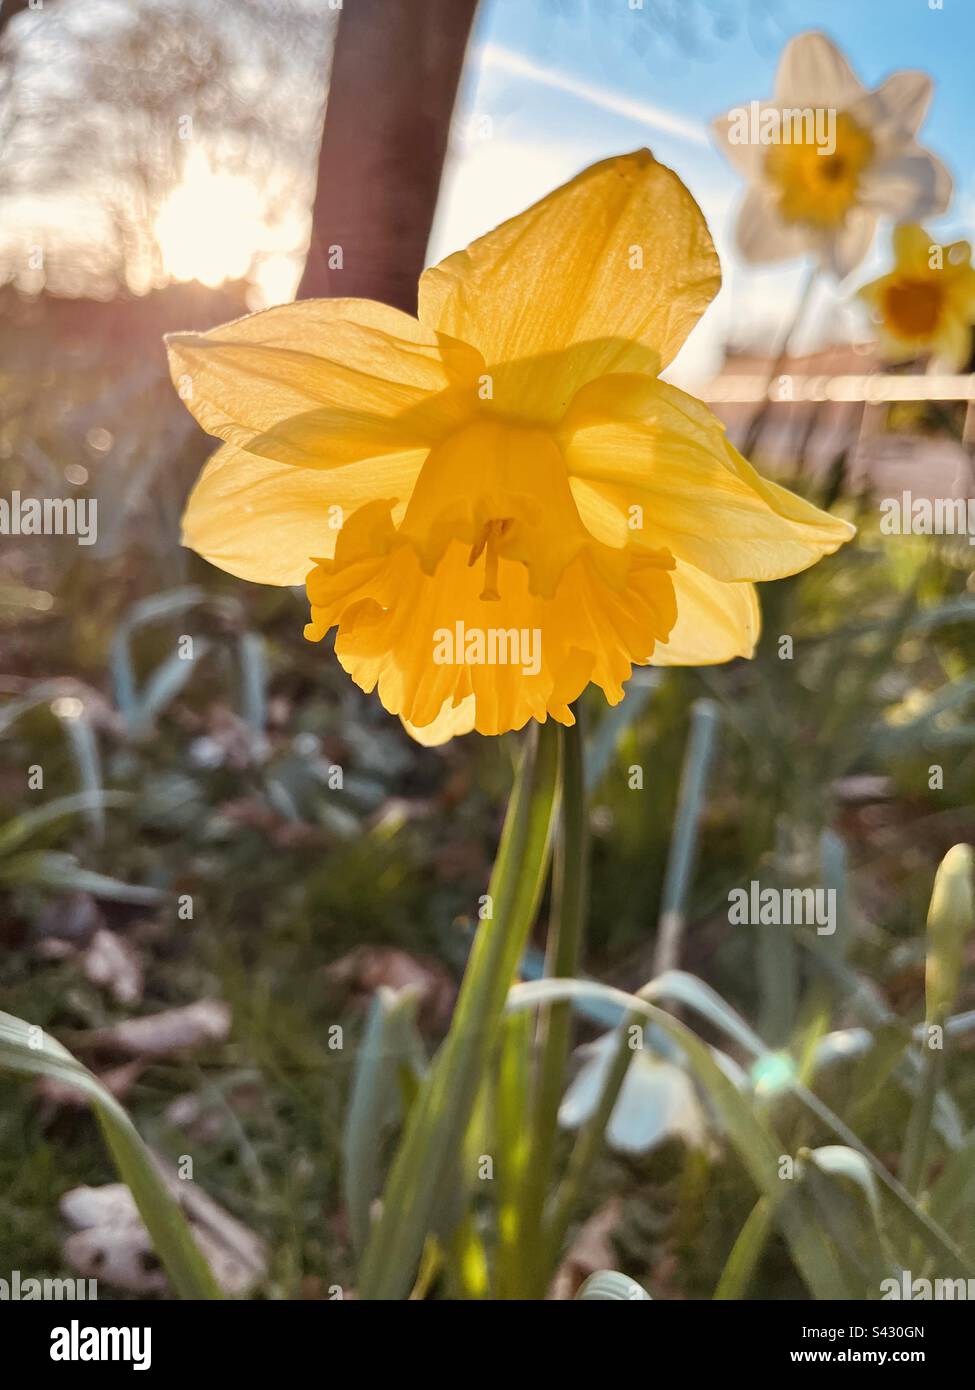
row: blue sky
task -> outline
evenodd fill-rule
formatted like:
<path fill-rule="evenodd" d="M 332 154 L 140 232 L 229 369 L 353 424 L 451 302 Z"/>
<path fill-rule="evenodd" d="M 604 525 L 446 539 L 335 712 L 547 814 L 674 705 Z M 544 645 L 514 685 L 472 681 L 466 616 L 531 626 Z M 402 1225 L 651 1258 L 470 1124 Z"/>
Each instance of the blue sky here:
<path fill-rule="evenodd" d="M 487 0 L 480 13 L 459 103 L 457 132 L 430 250 L 434 260 L 514 213 L 594 160 L 644 144 L 678 171 L 705 211 L 721 256 L 726 286 L 677 363 L 676 378 L 693 382 L 716 368 L 723 340 L 747 323 L 754 332 L 776 334 L 798 289 L 804 263 L 774 268 L 744 268 L 734 253 L 733 224 L 743 184 L 706 138 L 707 123 L 729 107 L 770 95 L 779 53 L 789 37 L 806 29 L 821 28 L 842 48 L 861 81 L 872 87 L 895 70 L 920 67 L 935 79 L 934 97 L 920 139 L 945 161 L 955 177 L 955 199 L 946 216 L 929 224 L 937 234 L 971 235 L 975 202 L 973 173 L 975 0 L 943 0 L 943 9 L 931 9 L 927 0 L 644 0 L 644 9 L 630 9 L 631 0 Z M 882 270 L 889 244 L 889 229 L 882 226 L 871 254 L 841 293 L 824 284 L 811 311 L 807 342 L 830 333 L 847 337 L 860 320 L 846 306 L 850 289 Z"/>

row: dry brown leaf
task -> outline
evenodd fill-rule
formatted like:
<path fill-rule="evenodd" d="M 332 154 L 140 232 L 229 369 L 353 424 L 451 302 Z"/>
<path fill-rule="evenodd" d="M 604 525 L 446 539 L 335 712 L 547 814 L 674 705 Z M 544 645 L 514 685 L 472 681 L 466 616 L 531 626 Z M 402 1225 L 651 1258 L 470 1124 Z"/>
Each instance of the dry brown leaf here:
<path fill-rule="evenodd" d="M 140 1057 L 158 1057 L 224 1042 L 230 1034 L 231 1012 L 226 1002 L 205 998 L 190 1005 L 124 1021 L 87 1032 L 78 1041 L 86 1047 Z"/>
<path fill-rule="evenodd" d="M 63 1259 L 82 1277 L 97 1280 L 126 1292 L 142 1294 L 164 1292 L 168 1282 L 155 1254 L 145 1227 L 140 1222 L 127 1225 L 105 1226 L 78 1231 L 67 1237 L 62 1248 Z"/>
<path fill-rule="evenodd" d="M 144 973 L 138 953 L 130 942 L 105 927 L 95 932 L 82 957 L 82 968 L 87 978 L 94 984 L 109 991 L 116 1001 L 123 1004 L 132 1004 L 141 1000 L 144 984 Z"/>
<path fill-rule="evenodd" d="M 225 1134 L 233 1116 L 253 1113 L 262 1104 L 263 1094 L 259 1087 L 244 1082 L 221 1093 L 220 1101 L 215 1103 L 194 1092 L 188 1092 L 178 1096 L 165 1108 L 164 1115 L 167 1124 L 182 1131 L 193 1143 L 212 1144 Z"/>
<path fill-rule="evenodd" d="M 115 1183 L 96 1188 L 82 1186 L 63 1195 L 60 1205 L 65 1220 L 76 1229 L 65 1241 L 63 1251 L 65 1260 L 83 1277 L 100 1279 L 127 1292 L 160 1292 L 168 1285 L 129 1189 L 124 1184 Z M 193 1182 L 178 1179 L 169 1167 L 159 1164 L 169 1189 L 185 1213 L 202 1252 L 221 1288 L 229 1295 L 247 1295 L 261 1282 L 267 1271 L 267 1250 L 262 1240 L 213 1201 Z"/>
<path fill-rule="evenodd" d="M 622 1199 L 614 1197 L 597 1210 L 579 1229 L 557 1270 L 547 1295 L 548 1300 L 572 1300 L 584 1280 L 599 1270 L 616 1268 L 617 1257 L 611 1237 L 619 1222 L 623 1207 Z"/>
<path fill-rule="evenodd" d="M 415 989 L 419 997 L 419 1024 L 425 1029 L 439 1028 L 449 1020 L 455 998 L 455 985 L 448 971 L 437 961 L 431 958 L 420 958 L 396 948 L 386 947 L 362 946 L 342 957 L 327 968 L 326 973 L 330 979 L 347 987 L 367 1001 L 382 985 L 397 991 L 407 988 Z"/>
<path fill-rule="evenodd" d="M 51 1105 L 85 1108 L 91 1104 L 91 1098 L 89 1094 L 55 1078 L 45 1076 L 37 1079 L 34 1089 L 40 1098 Z M 124 1099 L 144 1069 L 144 1061 L 140 1058 L 97 1073 L 99 1081 L 117 1099 Z"/>
<path fill-rule="evenodd" d="M 97 931 L 105 926 L 105 917 L 94 897 L 90 893 L 80 891 L 68 894 L 60 894 L 50 899 L 41 910 L 37 920 L 36 929 L 40 939 L 39 945 L 53 939 L 80 945 L 90 940 Z"/>

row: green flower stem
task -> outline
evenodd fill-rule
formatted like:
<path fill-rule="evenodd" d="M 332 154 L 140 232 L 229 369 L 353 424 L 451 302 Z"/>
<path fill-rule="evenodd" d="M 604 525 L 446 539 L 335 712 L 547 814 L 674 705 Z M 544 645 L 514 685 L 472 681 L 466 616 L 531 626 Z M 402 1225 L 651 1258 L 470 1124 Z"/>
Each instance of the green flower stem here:
<path fill-rule="evenodd" d="M 919 1197 L 924 1183 L 935 1102 L 944 1072 L 944 1050 L 931 1047 L 925 1040 L 917 1078 L 917 1088 L 908 1123 L 901 1163 L 900 1177 L 903 1184 L 912 1197 Z"/>
<path fill-rule="evenodd" d="M 771 403 L 768 393 L 785 363 L 791 345 L 811 301 L 813 292 L 818 280 L 819 270 L 818 263 L 814 263 L 807 272 L 794 313 L 778 344 L 772 365 L 767 375 L 763 397 L 750 422 L 740 451 L 746 459 L 750 459 L 757 446 L 770 411 Z"/>
<path fill-rule="evenodd" d="M 497 1041 L 506 997 L 532 926 L 548 869 L 559 774 L 559 738 L 551 722 L 531 729 L 507 813 L 489 889 L 493 915 L 480 924 L 448 1034 L 412 1108 L 385 1187 L 381 1217 L 371 1233 L 359 1274 L 359 1297 L 366 1299 L 405 1299 L 413 1283 L 426 1236 L 436 1224 L 436 1215 L 446 1202 L 450 1163 L 460 1148 Z"/>
<path fill-rule="evenodd" d="M 682 772 L 675 823 L 668 854 L 654 966 L 656 975 L 675 968 L 678 960 L 698 842 L 700 821 L 716 744 L 719 712 L 713 700 L 695 700 L 691 710 L 691 724 Z M 563 1181 L 554 1200 L 551 1220 L 541 1244 L 543 1267 L 554 1269 L 574 1213 L 586 1191 L 634 1052 L 630 1044 L 633 1028 L 638 1028 L 642 1039 L 644 1020 L 639 1013 L 630 1013 L 622 1025 L 619 1044 L 606 1077 L 596 1109 L 582 1127 L 574 1145 Z"/>
<path fill-rule="evenodd" d="M 588 1187 L 595 1164 L 602 1150 L 605 1134 L 633 1055 L 629 1042 L 632 1027 L 637 1027 L 642 1035 L 645 1020 L 639 1013 L 630 1013 L 621 1026 L 619 1044 L 604 1082 L 598 1105 L 580 1130 L 570 1156 L 566 1171 L 555 1198 L 552 1213 L 545 1230 L 542 1256 L 547 1267 L 554 1269 L 559 1258 L 570 1223 Z"/>
<path fill-rule="evenodd" d="M 923 1052 L 917 1076 L 917 1088 L 908 1124 L 901 1164 L 901 1180 L 911 1196 L 918 1196 L 924 1185 L 934 1110 L 944 1071 L 945 1020 L 955 1002 L 964 968 L 966 941 L 975 921 L 975 895 L 972 890 L 975 853 L 969 845 L 957 844 L 945 855 L 936 875 L 926 921 L 925 1020 Z M 938 1035 L 939 1047 L 931 1046 L 934 1032 Z"/>
<path fill-rule="evenodd" d="M 552 906 L 545 962 L 546 977 L 569 978 L 577 976 L 588 894 L 587 816 L 583 737 L 578 709 L 576 726 L 563 731 L 561 822 L 554 855 Z M 554 1271 L 547 1257 L 542 1232 L 546 1195 L 549 1189 L 557 1136 L 558 1113 L 564 1089 L 566 1064 L 571 1040 L 572 1012 L 569 1002 L 559 1002 L 542 1011 L 539 1021 L 540 1058 L 533 1103 L 532 1134 L 524 1204 L 524 1236 L 522 1256 L 530 1270 L 528 1295 L 542 1298 Z"/>
<path fill-rule="evenodd" d="M 740 1232 L 729 1255 L 712 1298 L 717 1301 L 732 1301 L 745 1299 L 750 1282 L 761 1259 L 773 1230 L 775 1213 L 767 1197 L 760 1197 Z"/>
<path fill-rule="evenodd" d="M 497 1199 L 495 1263 L 497 1299 L 510 1300 L 521 1298 L 526 1286 L 524 1252 L 525 1247 L 523 1198 L 531 1156 L 529 1139 L 531 1132 L 529 1117 L 531 1110 L 530 1064 L 534 1022 L 528 1012 L 505 1016 L 495 1084 L 493 1088 L 493 1121 L 497 1159 L 496 1185 Z"/>

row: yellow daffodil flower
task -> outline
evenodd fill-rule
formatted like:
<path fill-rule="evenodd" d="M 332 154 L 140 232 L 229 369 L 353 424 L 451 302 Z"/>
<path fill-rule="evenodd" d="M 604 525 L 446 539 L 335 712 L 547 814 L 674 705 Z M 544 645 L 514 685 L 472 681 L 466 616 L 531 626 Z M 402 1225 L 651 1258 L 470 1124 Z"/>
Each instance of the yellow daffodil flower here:
<path fill-rule="evenodd" d="M 719 287 L 719 264 L 701 212 L 677 176 L 644 150 L 602 162 L 421 276 L 418 319 L 378 303 L 345 299 L 296 302 L 204 333 L 169 338 L 172 374 L 183 398 L 203 427 L 224 440 L 188 500 L 184 543 L 234 575 L 266 583 L 308 586 L 312 641 L 336 626 L 335 652 L 346 671 L 426 744 L 475 728 L 486 735 L 522 727 L 530 718 L 572 724 L 571 702 L 593 681 L 616 703 L 634 664 L 705 664 L 752 654 L 760 625 L 754 582 L 798 572 L 851 537 L 852 527 L 760 477 L 729 443 L 720 424 L 703 404 L 658 379 Z"/>
<path fill-rule="evenodd" d="M 862 287 L 857 294 L 870 308 L 878 327 L 882 348 L 890 362 L 904 361 L 928 353 L 955 370 L 963 367 L 971 353 L 972 339 L 971 328 L 975 321 L 975 270 L 971 263 L 971 247 L 966 240 L 943 246 L 918 224 L 900 225 L 894 231 L 893 243 L 895 264 L 891 272 Z"/>
<path fill-rule="evenodd" d="M 823 33 L 811 31 L 793 37 L 782 51 L 772 99 L 733 108 L 712 123 L 718 147 L 751 184 L 737 220 L 737 244 L 746 260 L 760 264 L 811 254 L 841 279 L 861 261 L 871 244 L 879 215 L 906 221 L 945 210 L 951 195 L 952 179 L 939 160 L 915 140 L 931 98 L 932 79 L 917 71 L 895 72 L 873 91 L 865 89 L 836 45 Z"/>

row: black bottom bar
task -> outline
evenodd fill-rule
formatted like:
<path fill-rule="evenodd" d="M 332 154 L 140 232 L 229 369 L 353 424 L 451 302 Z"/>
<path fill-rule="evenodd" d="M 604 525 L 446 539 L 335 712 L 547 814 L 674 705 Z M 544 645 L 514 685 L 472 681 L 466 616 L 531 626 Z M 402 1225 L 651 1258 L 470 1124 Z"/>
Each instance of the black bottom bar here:
<path fill-rule="evenodd" d="M 577 1357 L 581 1346 L 629 1361 L 628 1376 L 649 1369 L 659 1354 L 676 1356 L 688 1371 L 788 1370 L 793 1367 L 876 1366 L 913 1369 L 952 1368 L 969 1348 L 971 1323 L 965 1302 L 793 1303 L 646 1302 L 635 1305 L 620 1325 L 589 1304 L 498 1305 L 372 1304 L 338 1300 L 300 1303 L 0 1302 L 0 1336 L 5 1364 L 17 1366 L 19 1383 L 33 1370 L 62 1371 L 67 1380 L 82 1372 L 168 1377 L 189 1372 L 230 1376 L 310 1372 L 327 1380 L 338 1356 L 353 1355 L 363 1374 L 374 1378 L 380 1358 L 391 1368 L 419 1370 L 416 1357 L 443 1367 L 435 1338 L 443 1331 L 443 1356 L 452 1361 L 461 1349 L 451 1339 L 460 1318 L 474 1317 L 473 1334 L 455 1367 L 460 1378 L 467 1358 L 474 1354 L 481 1378 L 492 1359 L 510 1375 L 515 1345 L 525 1350 L 534 1344 L 546 1364 Z M 424 1330 L 424 1343 L 411 1340 L 419 1328 Z"/>

